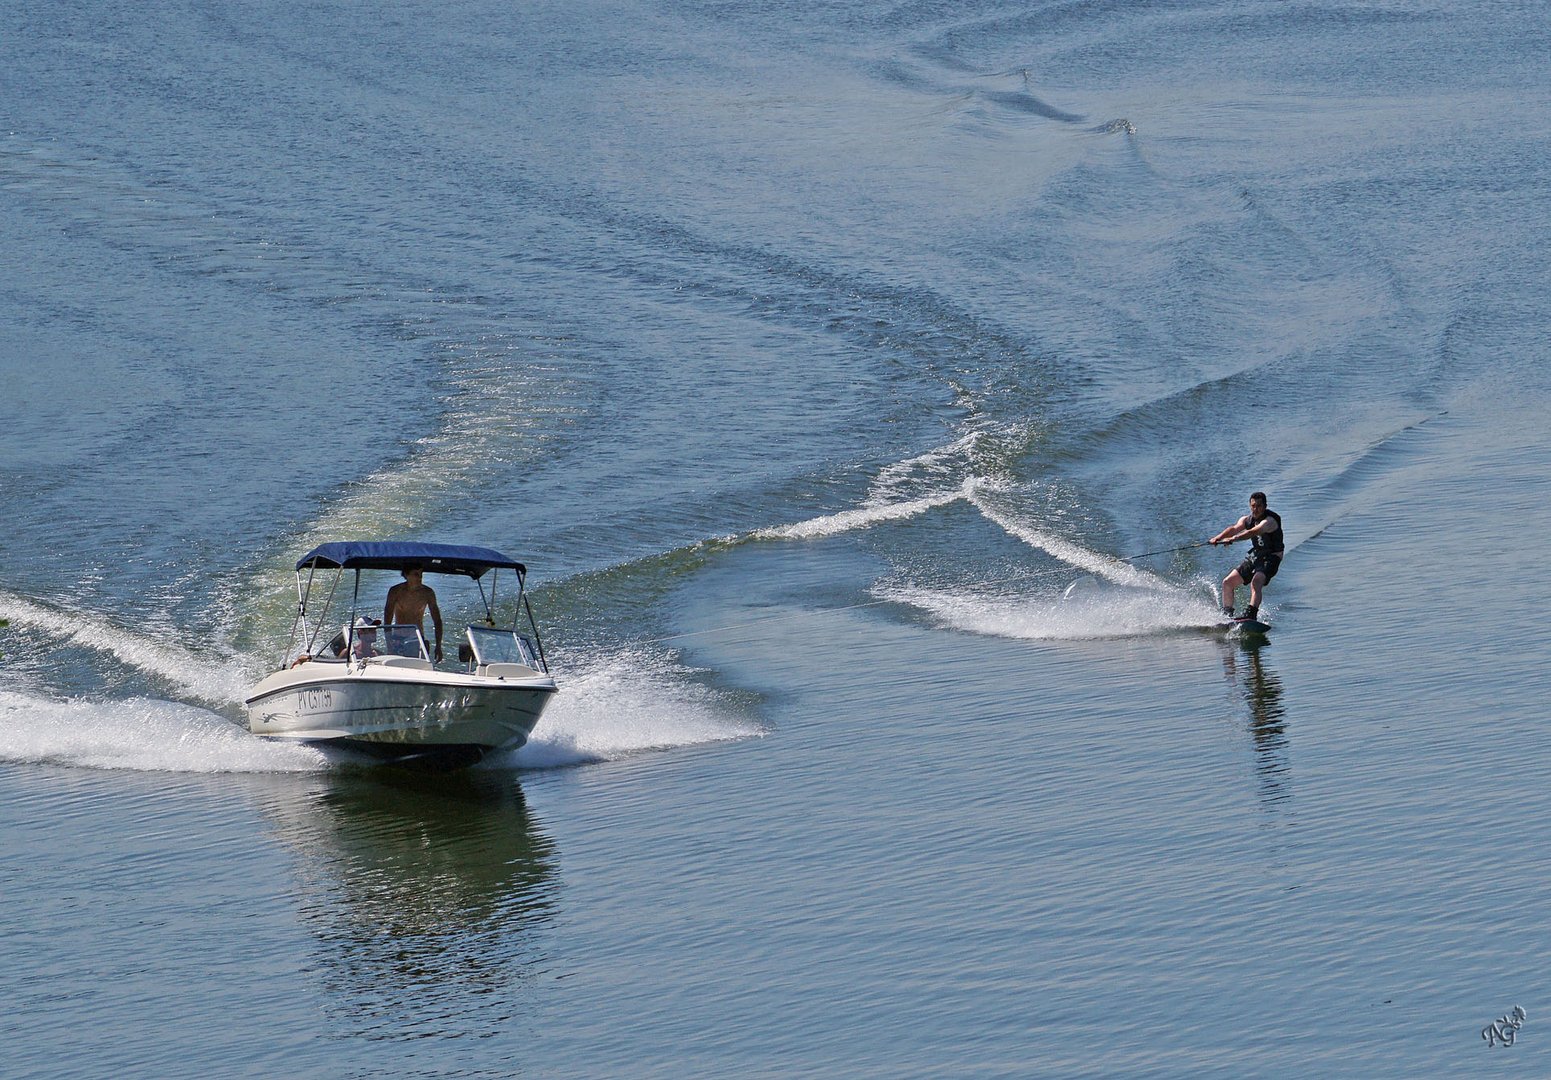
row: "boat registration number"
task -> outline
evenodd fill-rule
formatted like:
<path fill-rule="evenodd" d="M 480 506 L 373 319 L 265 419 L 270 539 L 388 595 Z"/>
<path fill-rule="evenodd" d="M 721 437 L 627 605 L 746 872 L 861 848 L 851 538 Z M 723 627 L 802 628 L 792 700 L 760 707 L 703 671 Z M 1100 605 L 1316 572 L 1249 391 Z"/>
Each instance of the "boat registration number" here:
<path fill-rule="evenodd" d="M 332 707 L 332 691 L 328 688 L 307 688 L 299 691 L 298 695 L 300 708 L 304 711 L 316 711 L 327 710 Z"/>

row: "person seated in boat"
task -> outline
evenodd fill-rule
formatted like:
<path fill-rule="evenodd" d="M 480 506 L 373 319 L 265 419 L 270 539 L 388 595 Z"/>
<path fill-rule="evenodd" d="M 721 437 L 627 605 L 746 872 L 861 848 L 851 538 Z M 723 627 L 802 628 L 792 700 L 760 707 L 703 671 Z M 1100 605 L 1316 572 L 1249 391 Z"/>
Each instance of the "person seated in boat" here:
<path fill-rule="evenodd" d="M 369 657 L 380 655 L 381 651 L 377 638 L 377 621 L 364 617 L 357 620 L 349 655 L 354 659 L 364 660 Z"/>
<path fill-rule="evenodd" d="M 390 588 L 386 600 L 383 619 L 384 624 L 402 624 L 418 627 L 424 637 L 424 615 L 429 609 L 435 632 L 434 661 L 441 662 L 443 658 L 443 622 L 434 591 L 422 582 L 423 568 L 411 565 L 402 570 L 404 581 Z"/>

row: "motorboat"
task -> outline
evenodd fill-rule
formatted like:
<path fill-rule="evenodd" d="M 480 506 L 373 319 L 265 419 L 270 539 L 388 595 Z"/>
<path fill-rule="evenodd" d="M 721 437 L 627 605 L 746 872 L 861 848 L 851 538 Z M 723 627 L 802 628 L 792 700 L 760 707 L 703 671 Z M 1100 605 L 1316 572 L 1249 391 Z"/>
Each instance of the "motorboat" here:
<path fill-rule="evenodd" d="M 525 565 L 489 548 L 427 542 L 325 542 L 296 562 L 298 611 L 280 667 L 257 684 L 246 700 L 249 731 L 263 738 L 351 749 L 381 758 L 429 760 L 452 765 L 473 764 L 489 753 L 522 747 L 558 688 L 549 670 L 527 592 Z M 454 663 L 437 663 L 420 625 L 374 621 L 363 607 L 362 573 L 418 570 L 424 574 L 467 579 L 477 587 L 485 620 L 465 625 Z M 514 615 L 506 624 L 497 619 L 497 586 L 504 571 L 515 577 Z M 347 571 L 353 571 L 353 586 L 343 626 L 330 621 Z M 326 584 L 321 606 L 313 600 Z"/>

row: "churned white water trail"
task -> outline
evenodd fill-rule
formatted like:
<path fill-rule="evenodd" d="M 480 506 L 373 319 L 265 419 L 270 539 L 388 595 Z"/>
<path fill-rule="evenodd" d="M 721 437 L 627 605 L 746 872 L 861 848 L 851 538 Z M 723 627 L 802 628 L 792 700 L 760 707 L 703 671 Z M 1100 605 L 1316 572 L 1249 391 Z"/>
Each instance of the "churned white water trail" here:
<path fill-rule="evenodd" d="M 0 761 L 139 771 L 206 773 L 306 772 L 327 769 L 341 761 L 313 747 L 258 738 L 224 716 L 193 705 L 144 697 L 112 700 L 58 699 L 0 690 Z M 586 662 L 575 670 L 559 673 L 562 689 L 542 717 L 528 744 L 518 751 L 492 756 L 485 764 L 499 768 L 544 769 L 607 761 L 650 751 L 754 737 L 765 733 L 757 723 L 738 715 L 718 692 L 693 682 L 663 654 L 634 650 Z M 374 768 L 387 766 L 351 757 L 349 762 Z"/>
<path fill-rule="evenodd" d="M 62 612 L 13 595 L 0 594 L 0 617 L 60 639 L 110 654 L 127 665 L 168 680 L 195 700 L 222 706 L 241 701 L 252 676 L 237 660 L 198 653 L 122 628 L 100 617 Z"/>
<path fill-rule="evenodd" d="M 913 487 L 928 483 L 939 486 L 946 480 L 973 474 L 974 454 L 985 433 L 976 429 L 950 443 L 885 467 L 878 473 L 868 500 L 869 508 L 904 501 L 903 496 Z"/>
<path fill-rule="evenodd" d="M 723 697 L 712 689 L 685 679 L 685 669 L 662 653 L 634 647 L 610 656 L 590 658 L 573 670 L 555 672 L 562 689 L 544 713 L 527 746 L 492 760 L 491 765 L 519 768 L 551 768 L 611 760 L 649 751 L 754 737 L 765 733 L 758 724 L 733 712 Z"/>
<path fill-rule="evenodd" d="M 1082 593 L 1070 599 L 996 596 L 971 591 L 930 589 L 912 585 L 878 586 L 874 591 L 878 596 L 926 611 L 942 627 L 969 633 L 1024 640 L 1067 641 L 1129 637 L 1208 627 L 1218 620 L 1213 607 L 1203 599 L 1177 590 L 1170 592 L 1106 589 Z"/>
<path fill-rule="evenodd" d="M 0 760 L 148 771 L 203 772 L 290 772 L 329 768 L 330 758 L 313 748 L 257 738 L 228 718 L 193 704 L 147 697 L 101 700 L 0 691 Z M 557 672 L 561 689 L 524 749 L 492 759 L 494 764 L 517 768 L 548 768 L 609 760 L 645 751 L 762 735 L 759 725 L 736 714 L 721 695 L 693 680 L 692 675 L 664 653 L 637 649 L 597 658 L 583 658 L 574 668 Z M 254 678 L 237 659 L 214 659 L 117 627 L 103 619 L 57 611 L 18 597 L 0 595 L 0 613 L 18 627 L 104 652 L 130 666 L 164 679 L 195 700 L 220 707 L 241 703 Z"/>
<path fill-rule="evenodd" d="M 304 746 L 258 739 L 222 716 L 188 704 L 145 698 L 93 701 L 82 699 L 53 699 L 0 691 L 0 760 L 121 770 L 202 773 L 307 772 L 327 767 L 327 760 L 321 752 Z"/>

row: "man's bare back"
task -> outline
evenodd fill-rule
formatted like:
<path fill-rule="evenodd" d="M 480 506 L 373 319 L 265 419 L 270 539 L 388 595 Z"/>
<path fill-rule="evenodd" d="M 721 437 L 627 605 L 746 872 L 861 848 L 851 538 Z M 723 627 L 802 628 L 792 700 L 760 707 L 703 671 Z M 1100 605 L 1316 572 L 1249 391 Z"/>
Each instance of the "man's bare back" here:
<path fill-rule="evenodd" d="M 410 568 L 403 571 L 405 581 L 390 588 L 385 603 L 383 622 L 387 624 L 406 624 L 419 627 L 424 635 L 424 616 L 427 610 L 431 612 L 435 633 L 435 660 L 442 661 L 443 622 L 434 591 L 422 583 L 422 571 L 416 568 Z"/>

